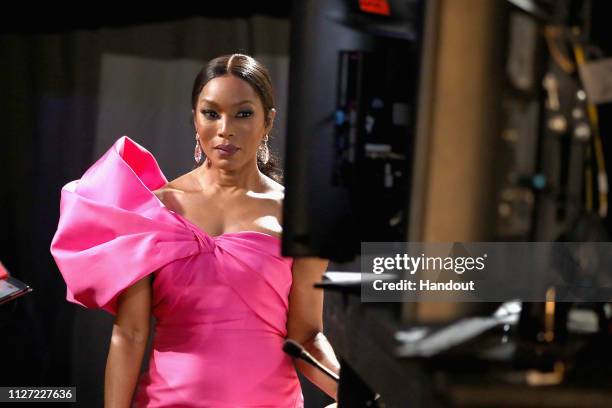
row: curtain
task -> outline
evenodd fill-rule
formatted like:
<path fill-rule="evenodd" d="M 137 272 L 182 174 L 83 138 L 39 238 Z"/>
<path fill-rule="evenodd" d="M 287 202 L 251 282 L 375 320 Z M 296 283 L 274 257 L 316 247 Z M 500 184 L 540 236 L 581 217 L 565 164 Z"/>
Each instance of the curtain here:
<path fill-rule="evenodd" d="M 277 99 L 277 118 L 270 142 L 271 147 L 283 160 L 288 79 L 289 19 L 257 15 L 237 18 L 212 18 L 194 17 L 176 21 L 35 35 L 0 35 L 0 103 L 3 119 L 0 123 L 0 168 L 6 178 L 0 197 L 0 259 L 14 276 L 32 286 L 34 291 L 9 306 L 0 306 L 0 346 L 4 352 L 0 381 L 2 385 L 59 386 L 77 385 L 77 406 L 90 407 L 102 406 L 104 370 L 113 317 L 101 311 L 87 310 L 65 301 L 66 287 L 48 250 L 58 221 L 60 189 L 66 183 L 77 178 L 120 136 L 126 134 L 152 151 L 169 180 L 192 168 L 194 137 L 191 121 L 190 95 L 192 82 L 201 66 L 212 57 L 237 52 L 250 54 L 268 66 L 272 75 Z"/>

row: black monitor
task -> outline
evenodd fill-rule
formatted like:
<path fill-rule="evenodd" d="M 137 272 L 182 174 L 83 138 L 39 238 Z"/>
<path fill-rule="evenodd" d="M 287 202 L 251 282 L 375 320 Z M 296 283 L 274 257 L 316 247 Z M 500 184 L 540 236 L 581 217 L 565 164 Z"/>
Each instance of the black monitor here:
<path fill-rule="evenodd" d="M 416 107 L 422 38 L 424 7 L 423 1 L 313 0 L 293 2 L 291 30 L 289 106 L 286 148 L 283 253 L 290 256 L 319 256 L 338 262 L 351 261 L 360 251 L 360 243 L 368 241 L 407 241 L 413 154 L 417 117 Z"/>

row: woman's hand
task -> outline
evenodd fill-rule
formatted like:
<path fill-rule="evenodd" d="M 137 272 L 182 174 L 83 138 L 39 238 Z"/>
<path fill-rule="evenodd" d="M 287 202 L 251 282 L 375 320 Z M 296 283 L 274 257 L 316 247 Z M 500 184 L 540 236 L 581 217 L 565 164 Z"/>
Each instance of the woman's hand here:
<path fill-rule="evenodd" d="M 320 282 L 323 274 L 329 265 L 327 259 L 314 258 L 296 258 L 293 263 L 293 280 L 289 300 L 289 310 L 287 328 L 289 338 L 299 343 L 315 358 L 338 375 L 340 367 L 332 347 L 323 333 L 323 290 L 314 288 L 314 284 Z M 308 379 L 332 398 L 337 399 L 337 382 L 330 378 L 302 360 L 296 359 L 294 364 Z"/>
<path fill-rule="evenodd" d="M 150 330 L 151 308 L 151 275 L 148 275 L 125 290 L 118 298 L 118 307 L 107 360 L 105 375 L 104 402 L 105 408 L 121 408 L 130 406 L 140 371 L 143 357 L 145 352 Z"/>

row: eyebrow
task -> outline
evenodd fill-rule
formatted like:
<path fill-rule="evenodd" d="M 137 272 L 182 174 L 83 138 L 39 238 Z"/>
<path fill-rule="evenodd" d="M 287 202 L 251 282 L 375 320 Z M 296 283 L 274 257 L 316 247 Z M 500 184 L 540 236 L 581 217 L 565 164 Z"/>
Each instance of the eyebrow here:
<path fill-rule="evenodd" d="M 233 104 L 233 106 L 237 106 L 247 103 L 255 104 L 254 103 L 253 101 L 249 99 L 246 99 L 239 102 Z M 205 102 L 210 104 L 213 105 L 218 106 L 218 104 L 214 101 L 210 99 L 204 98 L 203 99 L 202 97 L 201 102 Z"/>

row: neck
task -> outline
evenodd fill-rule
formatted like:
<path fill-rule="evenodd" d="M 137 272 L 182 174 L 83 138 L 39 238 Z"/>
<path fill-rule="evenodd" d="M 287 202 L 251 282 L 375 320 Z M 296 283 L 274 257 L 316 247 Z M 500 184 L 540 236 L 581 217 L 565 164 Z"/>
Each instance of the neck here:
<path fill-rule="evenodd" d="M 263 175 L 258 168 L 256 160 L 250 161 L 240 168 L 228 170 L 213 165 L 208 159 L 197 169 L 196 174 L 201 186 L 206 190 L 212 193 L 235 194 L 245 193 L 251 191 L 257 192 L 263 191 L 264 185 Z"/>

